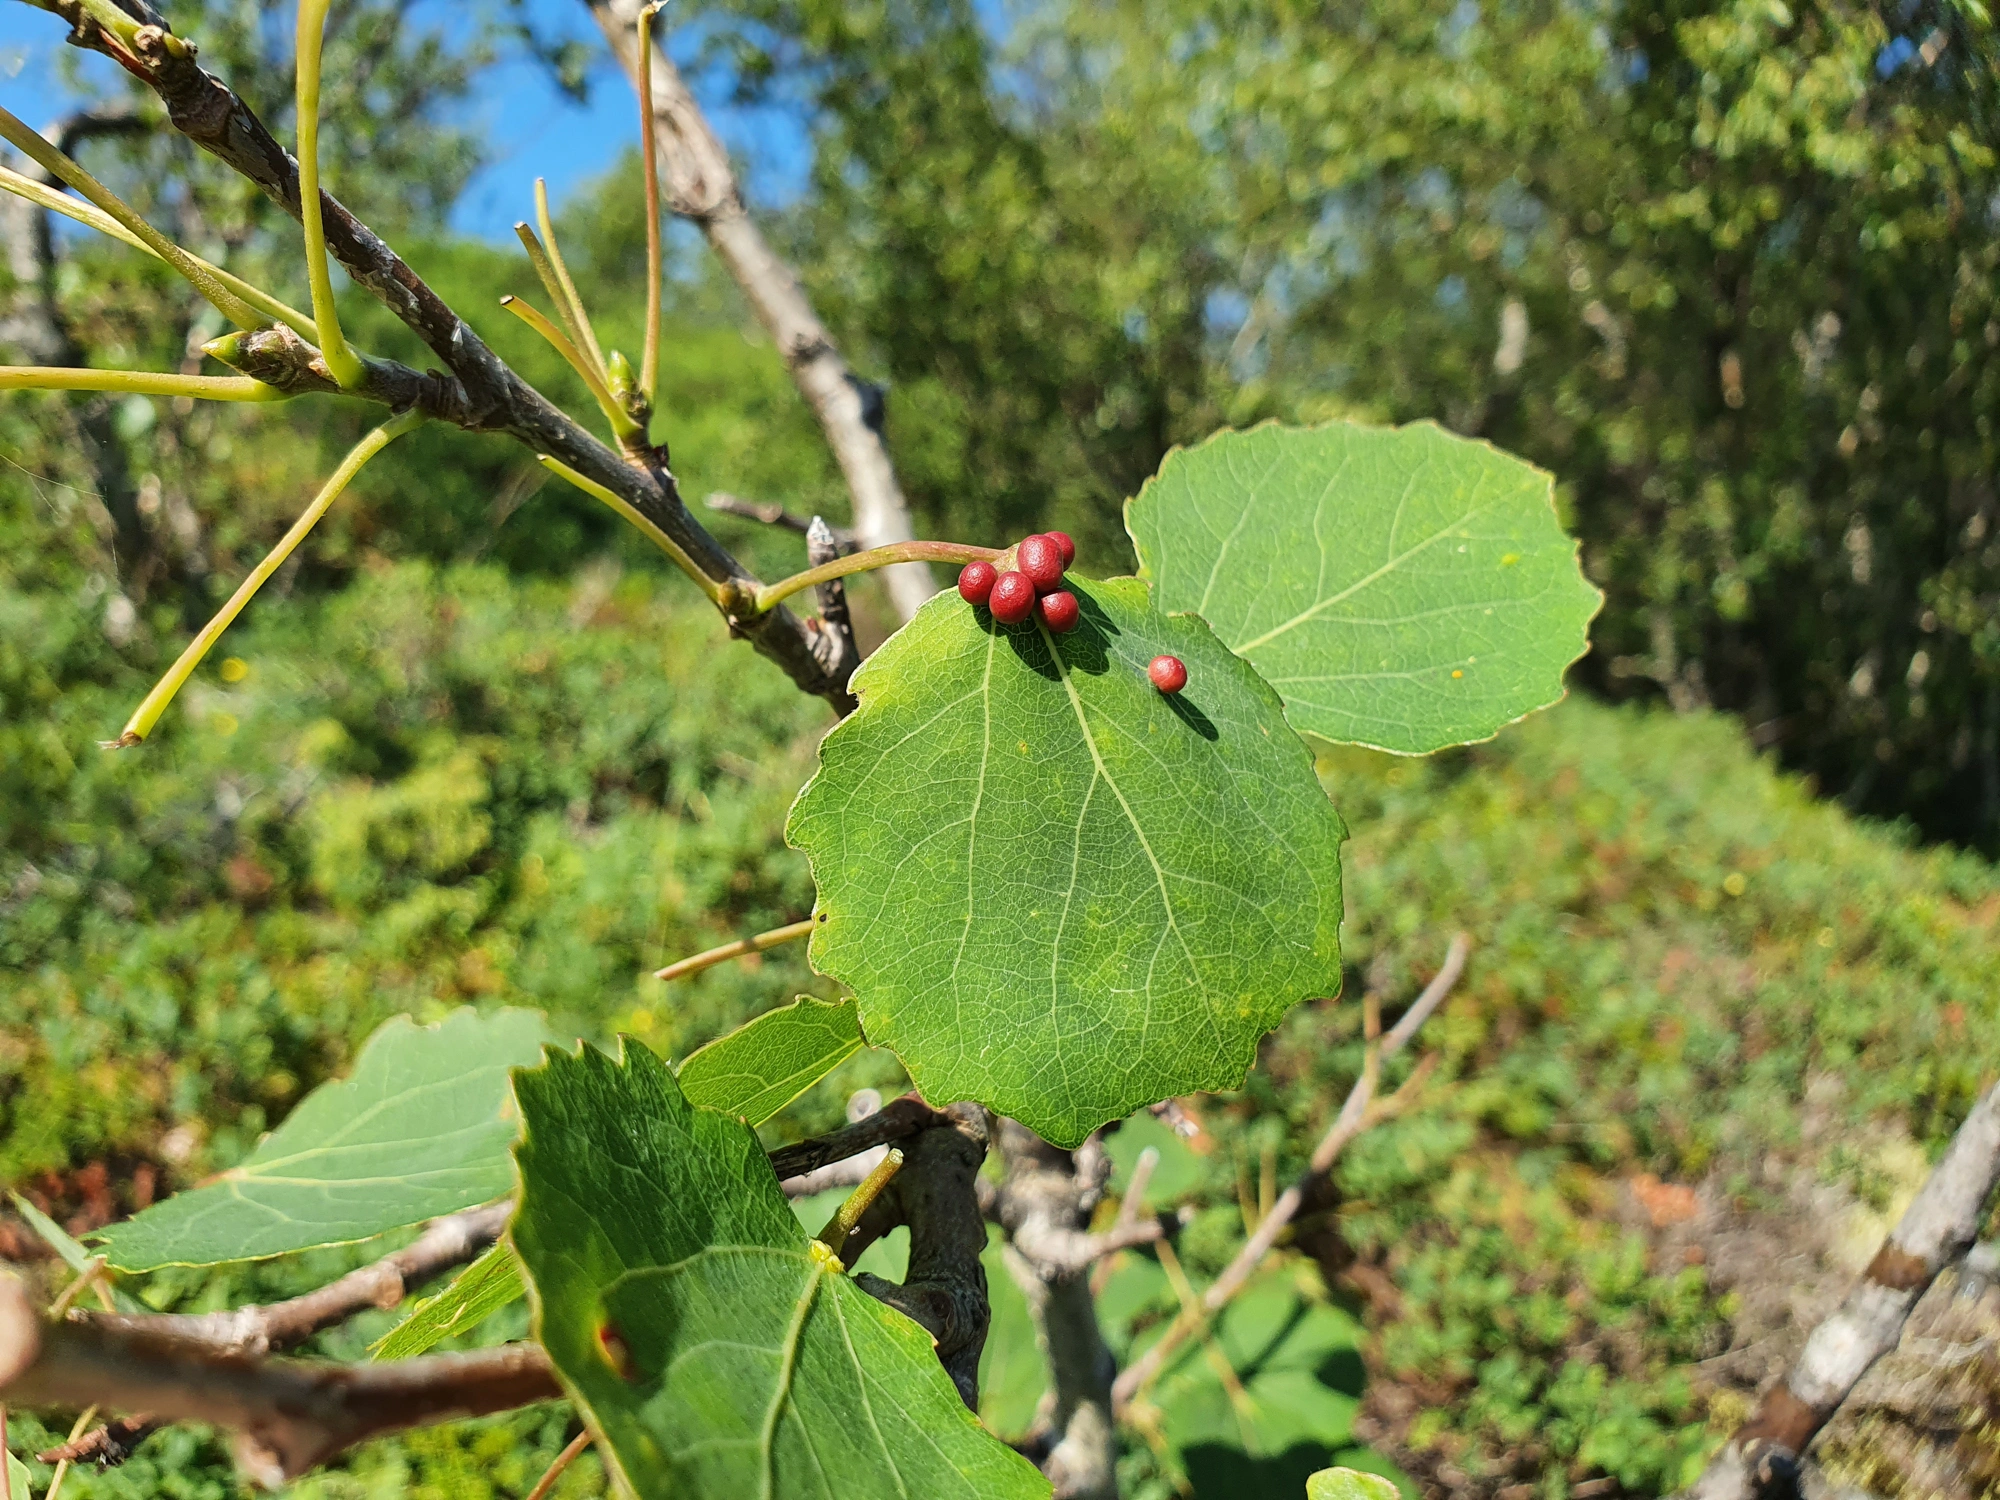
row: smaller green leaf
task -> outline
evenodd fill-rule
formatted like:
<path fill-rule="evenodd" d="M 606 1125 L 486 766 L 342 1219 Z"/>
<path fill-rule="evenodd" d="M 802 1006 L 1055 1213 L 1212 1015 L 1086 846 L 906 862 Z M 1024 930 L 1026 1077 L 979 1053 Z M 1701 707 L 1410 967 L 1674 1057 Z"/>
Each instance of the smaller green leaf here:
<path fill-rule="evenodd" d="M 26 1464 L 9 1450 L 6 1454 L 6 1461 L 9 1484 L 9 1492 L 13 1500 L 31 1500 L 32 1493 L 30 1472 Z"/>
<path fill-rule="evenodd" d="M 797 1221 L 753 1132 L 739 1120 L 692 1106 L 664 1062 L 628 1038 L 617 1061 L 588 1047 L 574 1056 L 551 1048 L 544 1067 L 515 1075 L 525 1126 L 518 1152 L 522 1197 L 512 1231 L 535 1304 L 537 1338 L 594 1432 L 605 1463 L 640 1500 L 819 1500 L 905 1496 L 915 1500 L 1048 1500 L 1049 1481 L 978 1424 L 939 1365 L 931 1338 L 914 1323 L 863 1292 Z"/>
<path fill-rule="evenodd" d="M 1267 424 L 1174 451 L 1127 508 L 1127 527 L 1162 610 L 1197 612 L 1283 696 L 1289 721 L 1303 733 L 1412 755 L 1491 737 L 1503 726 L 1562 697 L 1564 670 L 1587 649 L 1587 627 L 1602 598 L 1579 572 L 1577 543 L 1559 525 L 1550 475 L 1481 441 L 1463 438 L 1428 422 L 1390 429 L 1338 422 L 1308 429 Z"/>
<path fill-rule="evenodd" d="M 765 1013 L 691 1054 L 679 1067 L 677 1077 L 683 1092 L 694 1105 L 739 1117 L 754 1127 L 768 1120 L 864 1045 L 853 1000 L 830 1002 L 803 995 L 792 1004 Z"/>
<path fill-rule="evenodd" d="M 369 1348 L 372 1359 L 395 1360 L 422 1354 L 447 1337 L 468 1332 L 501 1308 L 526 1295 L 519 1262 L 505 1241 L 495 1244 L 463 1270 L 441 1291 L 416 1303 L 406 1319 Z"/>
<path fill-rule="evenodd" d="M 30 1226 L 58 1255 L 72 1271 L 82 1274 L 93 1258 L 93 1254 L 16 1191 L 10 1195 L 16 1210 Z M 144 1313 L 150 1310 L 127 1293 L 113 1286 L 111 1293 L 116 1309 L 123 1313 Z"/>
<path fill-rule="evenodd" d="M 1337 1467 L 1320 1471 L 1308 1477 L 1306 1488 L 1306 1500 L 1400 1500 L 1400 1491 L 1393 1482 L 1381 1476 L 1343 1467 Z"/>
<path fill-rule="evenodd" d="M 483 1015 L 465 1007 L 434 1026 L 420 1027 L 404 1016 L 383 1024 L 363 1047 L 350 1078 L 317 1087 L 244 1161 L 205 1186 L 179 1194 L 97 1234 L 112 1266 L 137 1273 L 169 1265 L 200 1266 L 259 1258 L 366 1238 L 500 1197 L 514 1186 L 509 1151 L 518 1129 L 507 1070 L 534 1061 L 547 1030 L 538 1013 L 511 1009 Z"/>

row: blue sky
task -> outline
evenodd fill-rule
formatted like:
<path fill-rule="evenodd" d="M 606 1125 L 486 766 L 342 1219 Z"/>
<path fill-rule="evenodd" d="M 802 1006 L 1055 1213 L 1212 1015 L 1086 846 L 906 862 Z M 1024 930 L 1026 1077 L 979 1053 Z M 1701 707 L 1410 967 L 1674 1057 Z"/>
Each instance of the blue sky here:
<path fill-rule="evenodd" d="M 470 111 L 484 127 L 492 147 L 490 164 L 475 177 L 453 213 L 454 226 L 464 232 L 511 244 L 511 225 L 529 210 L 532 179 L 546 176 L 555 199 L 609 166 L 637 137 L 636 105 L 622 76 L 605 55 L 592 72 L 589 102 L 580 106 L 555 88 L 542 68 L 525 58 L 510 58 L 486 75 Z M 0 104 L 37 126 L 68 109 L 74 98 L 61 81 L 59 61 L 64 55 L 81 61 L 86 86 L 113 82 L 118 70 L 105 59 L 81 54 L 63 43 L 66 27 L 56 16 L 27 5 L 0 0 Z M 802 188 L 809 147 L 799 122 L 781 111 L 716 109 L 712 116 L 727 142 L 750 166 L 747 188 L 754 200 L 767 204 L 792 198 Z M 537 27 L 601 42 L 580 0 L 526 0 Z M 673 48 L 684 59 L 690 49 L 684 41 Z"/>

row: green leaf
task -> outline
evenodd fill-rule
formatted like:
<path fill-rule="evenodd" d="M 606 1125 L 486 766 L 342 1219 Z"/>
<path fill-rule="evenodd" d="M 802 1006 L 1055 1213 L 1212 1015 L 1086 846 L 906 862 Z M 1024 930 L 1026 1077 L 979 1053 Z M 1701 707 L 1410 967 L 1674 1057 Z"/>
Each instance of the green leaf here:
<path fill-rule="evenodd" d="M 853 1001 L 828 1002 L 803 995 L 792 1004 L 765 1013 L 686 1057 L 678 1071 L 678 1081 L 691 1103 L 742 1118 L 754 1126 L 765 1122 L 861 1048 L 863 1044 Z"/>
<path fill-rule="evenodd" d="M 494 1245 L 464 1269 L 441 1291 L 414 1304 L 408 1316 L 369 1349 L 376 1360 L 396 1360 L 424 1353 L 447 1337 L 471 1331 L 493 1313 L 525 1295 L 525 1286 L 517 1259 L 505 1241 Z"/>
<path fill-rule="evenodd" d="M 1140 580 L 1070 580 L 1084 613 L 1077 630 L 1053 639 L 1038 627 L 998 628 L 951 591 L 937 596 L 863 665 L 852 681 L 861 707 L 822 741 L 820 769 L 795 804 L 786 836 L 808 854 L 819 891 L 811 963 L 855 991 L 867 1040 L 896 1050 L 925 1098 L 977 1100 L 1068 1147 L 1099 1125 L 1167 1096 L 1239 1085 L 1261 1037 L 1296 1000 L 1339 993 L 1340 824 L 1272 690 L 1197 618 L 1156 612 Z M 1163 652 L 1181 657 L 1191 675 L 1178 697 L 1161 696 L 1146 679 L 1147 662 Z"/>
<path fill-rule="evenodd" d="M 58 1255 L 73 1272 L 82 1274 L 94 1258 L 93 1254 L 19 1193 L 14 1191 L 10 1196 L 16 1210 L 29 1225 Z M 113 1286 L 110 1293 L 116 1310 L 123 1313 L 144 1313 L 151 1310 L 131 1295 Z M 100 1284 L 107 1284 L 111 1279 L 107 1276 L 101 1276 Z"/>
<path fill-rule="evenodd" d="M 1320 1470 L 1307 1478 L 1306 1500 L 1400 1500 L 1400 1491 L 1394 1482 L 1381 1476 L 1343 1467 Z"/>
<path fill-rule="evenodd" d="M 32 1476 L 26 1464 L 9 1450 L 5 1454 L 10 1494 L 14 1500 L 32 1500 Z"/>
<path fill-rule="evenodd" d="M 536 1303 L 538 1333 L 564 1383 L 599 1436 L 599 1452 L 643 1500 L 725 1500 L 903 1496 L 918 1500 L 1045 1500 L 1048 1481 L 976 1423 L 937 1362 L 930 1338 L 912 1322 L 863 1293 L 799 1226 L 752 1131 L 738 1120 L 691 1106 L 663 1061 L 629 1039 L 621 1061 L 585 1047 L 577 1056 L 551 1050 L 544 1068 L 515 1075 L 526 1133 L 517 1151 L 523 1194 L 512 1232 Z"/>
<path fill-rule="evenodd" d="M 513 1186 L 508 1151 L 517 1129 L 506 1070 L 534 1059 L 546 1032 L 539 1014 L 517 1009 L 482 1015 L 467 1008 L 428 1028 L 399 1017 L 380 1027 L 363 1048 L 351 1078 L 317 1087 L 243 1162 L 208 1185 L 179 1194 L 99 1233 L 112 1266 L 128 1271 L 256 1259 L 324 1245 L 351 1242 L 500 1197 Z"/>
<path fill-rule="evenodd" d="M 1202 1450 L 1233 1450 L 1252 1455 L 1275 1455 L 1315 1447 L 1328 1457 L 1350 1445 L 1364 1377 L 1358 1351 L 1363 1330 L 1350 1314 L 1308 1294 L 1293 1267 L 1268 1266 L 1212 1320 L 1212 1339 L 1191 1338 L 1175 1351 L 1148 1396 L 1167 1446 L 1186 1464 Z M 1180 1305 L 1161 1267 L 1152 1260 L 1134 1255 L 1107 1288 L 1099 1303 L 1110 1343 L 1128 1362 L 1143 1353 L 1163 1332 Z M 1238 1385 L 1226 1385 L 1216 1367 L 1219 1358 L 1236 1372 Z"/>
<path fill-rule="evenodd" d="M 1335 423 L 1305 430 L 1271 425 L 1221 435 L 1170 456 L 1127 508 L 1127 526 L 1163 610 L 1197 612 L 1278 690 L 1297 729 L 1326 739 L 1412 754 L 1488 738 L 1506 724 L 1561 698 L 1564 669 L 1587 648 L 1587 627 L 1602 597 L 1579 573 L 1576 544 L 1558 525 L 1550 475 L 1483 442 L 1457 437 L 1428 422 L 1392 429 Z"/>

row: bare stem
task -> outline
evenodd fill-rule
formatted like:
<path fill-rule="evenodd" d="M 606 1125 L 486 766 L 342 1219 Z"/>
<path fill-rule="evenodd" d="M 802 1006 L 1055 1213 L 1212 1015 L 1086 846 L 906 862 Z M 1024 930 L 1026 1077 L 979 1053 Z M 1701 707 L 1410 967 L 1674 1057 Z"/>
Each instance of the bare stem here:
<path fill-rule="evenodd" d="M 143 741 L 199 663 L 259 589 L 300 544 L 366 463 L 396 438 L 418 426 L 424 419 L 421 413 L 411 411 L 392 418 L 368 434 L 348 454 L 320 492 L 277 545 L 266 556 L 189 645 L 141 703 L 111 748 L 123 748 Z"/>
<path fill-rule="evenodd" d="M 70 1466 L 70 1460 L 65 1458 L 58 1461 L 43 1500 L 57 1500 Z M 65 1446 L 75 1443 L 97 1415 L 98 1407 L 93 1404 L 79 1415 L 70 1432 Z"/>
<path fill-rule="evenodd" d="M 795 593 L 831 580 L 900 563 L 933 561 L 963 563 L 995 560 L 1003 555 L 1003 550 L 957 543 L 919 540 L 896 543 L 851 554 L 767 585 L 757 591 L 755 605 L 758 611 L 766 610 Z"/>
<path fill-rule="evenodd" d="M 526 1500 L 545 1500 L 564 1471 L 593 1441 L 593 1435 L 587 1430 L 578 1434 L 553 1461 Z"/>
<path fill-rule="evenodd" d="M 380 1364 L 354 1365 L 224 1354 L 199 1341 L 74 1321 L 51 1324 L 36 1317 L 19 1280 L 0 1276 L 0 1395 L 18 1406 L 76 1408 L 97 1403 L 117 1409 L 146 1411 L 168 1420 L 209 1422 L 234 1428 L 247 1440 L 244 1455 L 255 1478 L 271 1483 L 298 1475 L 362 1440 L 423 1423 L 503 1411 L 562 1395 L 540 1345 L 522 1344 Z"/>
<path fill-rule="evenodd" d="M 1751 1418 L 1728 1440 L 1686 1495 L 1686 1500 L 1750 1500 L 1776 1493 L 1796 1493 L 1799 1458 L 1875 1361 L 1899 1345 L 1908 1316 L 1940 1271 L 1972 1248 L 1989 1198 L 2000 1181 L 2000 1084 L 1977 1100 L 1934 1169 L 1849 1296 L 1812 1332 L 1787 1376 L 1765 1392 Z"/>
<path fill-rule="evenodd" d="M 1201 1309 L 1205 1316 L 1215 1314 L 1239 1292 L 1302 1206 L 1309 1188 L 1329 1170 L 1341 1151 L 1356 1136 L 1390 1111 L 1370 1112 L 1381 1063 L 1402 1049 L 1455 985 L 1462 974 L 1470 951 L 1469 939 L 1462 933 L 1455 936 L 1440 971 L 1389 1033 L 1370 1043 L 1362 1077 L 1355 1083 L 1340 1112 L 1315 1149 L 1306 1172 L 1283 1192 L 1230 1264 L 1202 1296 Z M 1121 1411 L 1164 1369 L 1167 1359 L 1194 1327 L 1185 1314 L 1139 1359 L 1120 1373 L 1113 1387 L 1114 1406 Z M 1396 1104 L 1410 1097 L 1399 1089 Z M 1369 1029 L 1379 1026 L 1379 1011 Z"/>
<path fill-rule="evenodd" d="M 699 568 L 683 549 L 657 525 L 623 498 L 608 488 L 588 478 L 552 456 L 538 454 L 538 462 L 576 487 L 607 505 L 644 534 L 697 584 L 708 598 L 720 606 L 724 603 L 724 588 Z"/>
<path fill-rule="evenodd" d="M 0 390 L 34 390 L 112 392 L 145 395 L 178 396 L 233 402 L 267 402 L 287 399 L 287 393 L 249 377 L 221 377 L 135 371 L 53 367 L 0 366 Z"/>
<path fill-rule="evenodd" d="M 351 390 L 363 382 L 363 368 L 344 340 L 334 301 L 320 195 L 318 148 L 321 59 L 324 25 L 331 0 L 299 0 L 296 37 L 296 95 L 301 222 L 304 235 L 308 277 L 318 341 L 326 367 L 342 390 Z"/>
<path fill-rule="evenodd" d="M 668 981 L 685 977 L 734 958 L 761 952 L 808 935 L 816 923 L 811 918 L 716 947 L 675 962 L 655 972 L 654 978 Z"/>

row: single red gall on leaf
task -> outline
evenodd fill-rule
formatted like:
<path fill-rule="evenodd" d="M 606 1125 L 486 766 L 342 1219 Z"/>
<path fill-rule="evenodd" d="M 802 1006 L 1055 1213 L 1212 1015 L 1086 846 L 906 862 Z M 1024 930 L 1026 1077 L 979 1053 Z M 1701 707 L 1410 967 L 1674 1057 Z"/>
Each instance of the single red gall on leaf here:
<path fill-rule="evenodd" d="M 638 1369 L 623 1333 L 616 1323 L 606 1319 L 597 1330 L 599 1350 L 616 1375 L 628 1384 L 638 1377 Z"/>
<path fill-rule="evenodd" d="M 960 573 L 957 585 L 960 596 L 972 605 L 983 605 L 987 603 L 999 574 L 991 562 L 976 560 L 966 565 Z"/>
<path fill-rule="evenodd" d="M 999 575 L 990 592 L 988 606 L 997 621 L 1007 624 L 1017 624 L 1026 620 L 1033 611 L 1036 599 L 1036 588 L 1027 575 L 1019 571 L 1008 571 Z"/>
<path fill-rule="evenodd" d="M 1076 554 L 1076 546 L 1069 534 L 1059 531 L 1051 531 L 1044 534 L 1055 543 L 1060 551 L 1065 568 L 1073 564 Z"/>
<path fill-rule="evenodd" d="M 1188 679 L 1187 667 L 1179 658 L 1169 655 L 1162 655 L 1153 659 L 1149 665 L 1148 676 L 1154 686 L 1164 694 L 1176 694 L 1184 688 Z"/>
<path fill-rule="evenodd" d="M 1053 633 L 1065 633 L 1075 628 L 1080 619 L 1080 608 L 1076 595 L 1066 590 L 1059 590 L 1043 596 L 1039 601 L 1038 609 L 1043 624 Z"/>
<path fill-rule="evenodd" d="M 1017 549 L 1017 567 L 1032 583 L 1038 592 L 1050 592 L 1061 584 L 1065 565 L 1060 547 L 1053 539 L 1045 535 L 1035 535 L 1022 540 Z"/>

